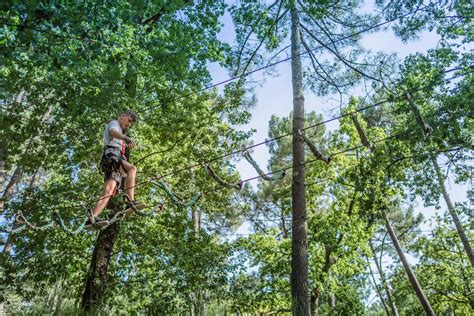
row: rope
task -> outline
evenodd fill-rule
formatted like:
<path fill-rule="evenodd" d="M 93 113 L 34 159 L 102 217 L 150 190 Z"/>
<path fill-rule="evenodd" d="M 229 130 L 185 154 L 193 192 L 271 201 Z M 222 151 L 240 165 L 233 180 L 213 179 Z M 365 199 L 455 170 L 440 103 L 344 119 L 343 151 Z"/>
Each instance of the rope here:
<path fill-rule="evenodd" d="M 126 206 L 123 210 L 114 213 L 113 217 L 109 220 L 107 225 L 100 227 L 96 227 L 94 218 L 86 209 L 85 216 L 82 222 L 76 229 L 68 228 L 63 219 L 58 211 L 53 211 L 51 220 L 46 224 L 42 226 L 37 226 L 32 224 L 28 221 L 26 219 L 21 211 L 17 213 L 15 222 L 24 224 L 16 228 L 0 227 L 0 232 L 15 234 L 23 231 L 27 229 L 30 229 L 38 231 L 45 231 L 53 228 L 58 227 L 67 234 L 71 236 L 76 236 L 86 228 L 87 221 L 91 219 L 94 228 L 99 231 L 103 230 L 120 221 L 126 217 L 129 208 L 132 208 L 134 213 L 143 217 L 148 216 L 152 216 L 155 212 L 163 209 L 162 203 L 160 203 L 152 209 L 154 210 L 148 212 L 140 210 L 131 204 Z M 124 197 L 128 197 L 127 193 L 121 193 Z M 198 199 L 191 200 L 193 205 Z M 187 206 L 189 204 L 183 204 Z"/>
<path fill-rule="evenodd" d="M 172 192 L 166 185 L 164 182 L 160 181 L 158 183 L 152 180 L 137 183 L 134 187 L 149 182 L 154 184 L 163 189 L 171 199 L 175 205 L 187 206 L 188 205 L 194 205 L 205 193 L 199 193 L 192 197 L 188 204 L 183 204 L 180 197 Z M 344 117 L 350 115 L 378 106 L 388 102 L 392 102 L 396 97 L 393 97 L 379 102 L 332 118 L 328 120 L 317 123 L 302 129 L 302 131 L 319 126 Z M 277 171 L 265 174 L 258 166 L 252 158 L 248 154 L 249 162 L 253 161 L 259 174 L 259 176 L 243 180 L 239 183 L 243 183 L 260 178 L 268 178 L 272 179 L 275 177 L 267 177 L 270 175 L 275 174 L 283 177 L 285 171 L 293 167 L 284 168 Z M 244 148 L 244 154 L 247 149 L 252 148 L 275 141 L 293 134 L 294 132 L 282 135 L 275 138 Z M 0 226 L 0 231 L 8 233 L 17 233 L 27 229 L 27 224 L 14 229 Z M 193 169 L 201 164 L 195 164 L 160 177 L 162 178 L 179 173 L 185 170 Z M 65 222 L 59 220 L 60 216 L 58 216 L 58 225 L 65 231 L 75 233 L 80 230 L 82 225 L 75 231 L 68 230 L 64 223 Z M 212 159 L 207 162 L 215 161 L 235 154 L 240 152 L 243 150 L 239 150 Z M 473 72 L 468 72 L 445 79 L 438 82 L 448 82 L 456 78 L 472 73 Z M 329 156 L 333 157 L 336 155 L 363 147 L 364 146 L 359 146 L 350 148 Z M 320 160 L 319 158 L 302 163 L 305 164 Z M 146 212 L 138 212 L 134 210 L 138 214 L 144 214 L 141 216 L 149 216 Z M 457 70 L 457 68 L 445 71 L 444 73 L 448 73 Z M 426 87 L 412 90 L 412 92 L 420 91 Z M 95 201 L 98 201 L 110 197 L 109 195 Z M 60 214 L 58 213 L 53 213 L 53 218 Z M 34 225 L 29 226 L 34 229 Z"/>
<path fill-rule="evenodd" d="M 83 231 L 89 218 L 89 213 L 86 209 L 84 218 L 82 222 L 79 226 L 79 227 L 74 230 L 73 229 L 69 229 L 65 224 L 63 219 L 58 211 L 54 211 L 52 214 L 53 220 L 63 231 L 69 235 L 74 236 L 78 235 L 79 233 Z"/>
<path fill-rule="evenodd" d="M 274 181 L 283 179 L 286 173 L 286 170 L 284 169 L 279 172 L 276 172 L 272 173 L 272 176 L 268 176 L 258 165 L 255 160 L 251 157 L 249 152 L 246 149 L 242 154 L 245 159 L 251 164 L 260 176 L 262 178 L 267 181 Z"/>
<path fill-rule="evenodd" d="M 47 224 L 43 226 L 36 226 L 32 224 L 26 219 L 21 211 L 17 213 L 16 219 L 16 223 L 21 224 L 23 224 L 28 227 L 38 230 L 44 231 L 50 228 L 55 224 L 51 222 L 51 221 Z"/>
<path fill-rule="evenodd" d="M 406 99 L 407 99 L 410 106 L 410 108 L 414 115 L 418 124 L 422 130 L 424 135 L 425 139 L 428 139 L 431 134 L 433 130 L 430 126 L 426 124 L 423 118 L 419 109 L 413 101 L 409 92 L 406 92 Z"/>
<path fill-rule="evenodd" d="M 220 178 L 216 173 L 210 166 L 205 164 L 204 167 L 208 174 L 218 183 L 222 186 L 226 188 L 233 189 L 240 191 L 242 188 L 243 187 L 242 182 L 233 183 L 229 183 Z"/>
<path fill-rule="evenodd" d="M 366 147 L 371 151 L 373 152 L 375 149 L 375 145 L 370 141 L 361 125 L 359 121 L 358 122 L 357 114 L 351 114 L 351 118 L 355 126 L 360 138 L 362 144 Z"/>
<path fill-rule="evenodd" d="M 329 164 L 331 160 L 331 156 L 330 155 L 326 156 L 321 153 L 311 141 L 305 134 L 303 131 L 299 130 L 299 134 L 301 135 L 308 146 L 313 155 L 318 159 L 325 162 L 327 164 Z"/>
<path fill-rule="evenodd" d="M 191 197 L 188 202 L 184 202 L 182 197 L 179 195 L 173 192 L 172 191 L 167 184 L 162 180 L 158 180 L 160 181 L 150 181 L 150 183 L 163 190 L 175 206 L 188 208 L 193 206 L 201 197 L 202 193 L 200 192 Z"/>
<path fill-rule="evenodd" d="M 246 150 L 270 143 L 294 134 L 294 132 L 289 132 L 291 133 L 284 134 L 271 139 L 267 139 L 259 143 L 240 149 L 231 152 L 220 156 L 218 156 L 203 162 L 196 163 L 169 173 L 163 175 L 159 177 L 149 179 L 136 184 L 132 187 L 136 187 L 148 183 L 153 179 L 165 178 L 171 176 L 172 176 L 187 170 L 191 170 L 198 167 L 201 167 L 203 163 L 208 164 L 239 153 Z M 398 96 L 393 96 L 379 102 L 355 110 L 332 118 L 306 127 L 300 130 L 303 131 L 320 126 L 345 117 L 355 113 L 361 112 L 369 109 L 377 107 L 389 102 L 392 102 L 398 98 L 406 99 L 402 94 Z M 412 90 L 410 92 L 418 92 L 431 86 L 435 83 L 446 83 L 462 76 L 472 73 L 472 71 L 461 74 L 452 77 L 434 82 L 429 85 Z M 449 73 L 460 69 L 458 68 L 454 68 L 444 71 L 444 73 Z M 93 203 L 112 196 L 110 195 L 95 200 L 90 203 Z"/>
<path fill-rule="evenodd" d="M 20 212 L 16 219 L 22 220 L 25 224 L 15 229 L 6 227 L 0 227 L 0 231 L 12 234 L 18 233 L 26 229 L 28 226 L 33 229 L 42 229 L 46 230 L 46 227 L 51 224 L 51 223 L 41 227 L 37 227 L 28 223 L 24 218 Z M 218 190 L 219 186 L 214 189 L 206 192 L 201 192 L 192 197 L 187 203 L 182 203 L 182 198 L 176 199 L 176 205 L 188 208 L 194 206 L 202 196 Z M 53 218 L 57 216 L 56 222 L 64 231 L 70 235 L 75 236 L 85 227 L 85 221 L 76 231 L 68 230 L 58 212 L 53 212 Z M 272 174 L 279 174 L 293 168 L 293 165 L 285 168 L 265 174 L 242 180 L 241 183 L 248 182 L 257 179 L 267 177 Z M 112 220 L 110 220 L 108 225 L 98 230 L 102 230 L 123 219 L 125 214 L 123 214 L 125 210 L 115 213 Z M 391 135 L 376 141 L 373 143 L 381 143 L 400 136 L 406 136 L 414 132 L 409 131 L 404 132 L 395 134 L 396 135 Z M 154 209 L 153 212 L 143 212 L 133 207 L 135 213 L 141 216 L 150 216 L 152 213 L 163 209 L 163 204 L 159 203 Z M 356 150 L 366 146 L 362 145 L 357 146 L 339 151 L 330 155 L 332 157 L 338 156 L 347 152 Z M 176 196 L 164 182 L 153 182 L 152 183 L 163 189 L 166 188 L 172 195 Z M 318 184 L 335 179 L 323 179 L 312 183 L 306 184 L 305 187 L 309 187 Z M 438 150 L 438 152 L 458 151 L 463 147 L 458 147 L 445 150 Z M 321 160 L 317 158 L 306 161 L 300 164 L 302 165 L 309 164 Z M 53 227 L 55 226 L 49 226 L 48 229 Z"/>

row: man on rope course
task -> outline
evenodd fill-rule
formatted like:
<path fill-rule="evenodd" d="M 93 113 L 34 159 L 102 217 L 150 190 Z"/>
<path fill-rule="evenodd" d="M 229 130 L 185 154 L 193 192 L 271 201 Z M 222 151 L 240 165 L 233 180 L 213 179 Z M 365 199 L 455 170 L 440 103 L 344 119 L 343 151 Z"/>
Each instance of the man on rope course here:
<path fill-rule="evenodd" d="M 107 205 L 110 199 L 117 191 L 120 185 L 123 176 L 125 179 L 125 186 L 126 200 L 130 207 L 124 213 L 131 213 L 135 209 L 142 209 L 146 206 L 134 199 L 136 172 L 136 167 L 126 160 L 125 149 L 136 147 L 136 141 L 125 135 L 126 129 L 130 127 L 137 121 L 137 114 L 131 110 L 126 110 L 119 116 L 118 120 L 112 120 L 106 127 L 104 133 L 104 150 L 100 164 L 100 170 L 104 175 L 104 184 L 102 193 L 94 207 L 90 212 L 90 217 L 86 224 L 87 229 L 100 228 L 108 225 L 109 221 L 98 217 Z"/>

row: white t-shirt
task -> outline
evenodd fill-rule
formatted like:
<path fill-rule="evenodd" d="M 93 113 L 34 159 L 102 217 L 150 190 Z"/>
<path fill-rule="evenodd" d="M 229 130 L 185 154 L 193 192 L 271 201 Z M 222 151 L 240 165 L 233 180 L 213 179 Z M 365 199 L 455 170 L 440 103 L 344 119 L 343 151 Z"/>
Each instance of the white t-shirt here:
<path fill-rule="evenodd" d="M 119 124 L 117 120 L 112 120 L 107 126 L 105 129 L 104 134 L 104 146 L 110 146 L 115 147 L 121 150 L 123 145 L 123 140 L 116 138 L 111 137 L 110 133 L 112 130 L 116 130 L 121 133 L 123 133 L 123 131 Z"/>

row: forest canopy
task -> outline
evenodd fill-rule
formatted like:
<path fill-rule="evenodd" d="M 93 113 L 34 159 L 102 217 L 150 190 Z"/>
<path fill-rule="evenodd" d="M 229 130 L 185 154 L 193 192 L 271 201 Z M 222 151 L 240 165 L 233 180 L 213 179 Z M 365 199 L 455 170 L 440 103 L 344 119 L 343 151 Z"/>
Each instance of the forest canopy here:
<path fill-rule="evenodd" d="M 290 0 L 262 1 L 166 1 L 4 1 L 0 6 L 0 250 L 0 314 L 35 314 L 270 315 L 469 315 L 474 309 L 473 151 L 474 147 L 473 9 L 471 1 L 320 1 Z M 137 117 L 110 137 L 124 142 L 121 185 L 114 186 L 102 215 L 109 224 L 98 228 L 93 208 L 104 196 L 104 130 L 111 120 L 121 121 L 128 109 Z M 285 115 L 272 115 L 268 123 L 257 115 L 264 102 L 257 89 L 279 76 L 288 76 L 287 92 L 292 98 Z M 380 33 L 394 35 L 402 44 L 422 40 L 426 33 L 436 37 L 436 44 L 401 58 L 396 52 L 374 51 L 363 37 Z M 333 100 L 331 113 L 327 107 L 305 111 L 305 99 Z M 254 119 L 268 134 L 266 140 L 255 138 L 257 130 L 244 128 Z M 264 148 L 270 153 L 266 165 L 261 165 L 257 150 Z M 254 171 L 251 179 L 240 176 L 243 163 Z M 147 207 L 134 207 L 131 184 L 137 197 Z M 227 74 L 226 79 L 215 81 L 216 67 Z M 428 207 L 434 209 L 434 215 L 423 214 Z"/>

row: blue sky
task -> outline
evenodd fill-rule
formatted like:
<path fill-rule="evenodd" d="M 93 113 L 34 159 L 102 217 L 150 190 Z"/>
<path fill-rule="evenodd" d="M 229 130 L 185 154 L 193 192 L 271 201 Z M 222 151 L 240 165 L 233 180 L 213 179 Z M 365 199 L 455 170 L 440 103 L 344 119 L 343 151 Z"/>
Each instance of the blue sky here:
<path fill-rule="evenodd" d="M 288 116 L 292 109 L 292 90 L 290 61 L 275 66 L 274 72 L 278 75 L 266 75 L 261 71 L 249 77 L 260 84 L 254 86 L 258 104 L 251 110 L 252 118 L 249 123 L 237 128 L 247 131 L 254 128 L 256 132 L 252 137 L 254 144 L 264 141 L 268 133 L 268 123 L 272 114 L 280 117 Z M 396 53 L 401 61 L 407 56 L 418 52 L 422 53 L 436 46 L 439 38 L 437 34 L 428 32 L 423 32 L 418 39 L 403 43 L 395 36 L 390 25 L 377 32 L 363 35 L 361 41 L 363 47 L 373 52 Z M 315 111 L 322 114 L 326 120 L 339 113 L 330 110 L 338 106 L 339 102 L 335 100 L 335 96 L 318 97 L 313 93 L 306 91 L 305 96 L 305 112 Z M 221 19 L 222 27 L 219 38 L 229 43 L 234 43 L 235 36 L 233 23 L 228 13 Z M 453 202 L 466 200 L 466 187 L 461 187 L 448 180 L 447 185 Z M 266 146 L 258 146 L 252 153 L 253 158 L 265 169 L 269 158 L 269 154 Z M 256 171 L 243 159 L 236 163 L 242 179 L 246 179 L 256 176 Z M 212 63 L 209 67 L 214 83 L 229 79 L 227 71 Z M 428 220 L 435 212 L 434 207 L 424 208 L 420 199 L 418 199 L 416 210 L 423 213 Z M 338 127 L 338 122 L 326 125 L 326 129 L 334 129 Z M 364 5 L 363 10 L 373 10 L 373 2 Z M 363 91 L 355 89 L 352 95 L 362 95 Z M 246 224 L 237 232 L 248 232 Z M 422 225 L 422 229 L 427 229 L 431 226 L 427 223 Z M 254 180 L 251 184 L 256 185 L 258 180 Z M 445 208 L 444 201 L 441 206 Z"/>

